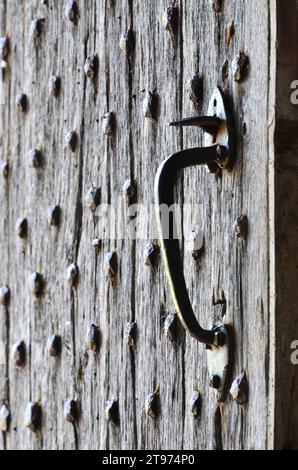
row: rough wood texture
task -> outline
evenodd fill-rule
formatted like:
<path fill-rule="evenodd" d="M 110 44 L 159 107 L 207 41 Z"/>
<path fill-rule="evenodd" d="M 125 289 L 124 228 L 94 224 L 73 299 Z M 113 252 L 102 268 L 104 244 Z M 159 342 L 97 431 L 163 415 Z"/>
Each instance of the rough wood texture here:
<path fill-rule="evenodd" d="M 290 289 L 294 282 L 297 262 L 294 255 L 297 236 L 279 230 L 275 241 L 274 233 L 284 223 L 282 206 L 277 209 L 276 226 L 270 220 L 270 197 L 287 199 L 292 178 L 292 163 L 281 162 L 290 127 L 297 120 L 297 108 L 291 117 L 278 116 L 276 149 L 267 130 L 275 110 L 275 1 L 224 0 L 222 13 L 213 12 L 210 0 L 178 0 L 179 18 L 176 38 L 166 31 L 162 18 L 171 1 L 78 0 L 80 14 L 76 25 L 65 18 L 65 1 L 36 1 L 0 0 L 0 35 L 10 34 L 9 70 L 1 84 L 0 159 L 11 163 L 11 177 L 0 184 L 0 283 L 11 287 L 11 301 L 7 310 L 1 307 L 0 338 L 6 346 L 6 365 L 0 367 L 0 394 L 10 405 L 12 416 L 10 432 L 0 436 L 0 447 L 10 449 L 257 449 L 298 445 L 292 439 L 296 413 L 281 416 L 285 405 L 289 411 L 297 372 L 288 364 L 289 336 L 284 330 L 283 311 L 284 294 L 277 296 L 277 315 L 273 300 L 285 281 Z M 170 120 L 206 111 L 211 94 L 217 83 L 224 88 L 233 104 L 237 136 L 237 159 L 233 171 L 210 176 L 203 167 L 188 170 L 180 177 L 177 187 L 177 203 L 201 204 L 199 216 L 195 221 L 187 212 L 180 227 L 186 277 L 195 311 L 205 328 L 220 320 L 233 325 L 236 339 L 234 377 L 245 371 L 249 381 L 249 402 L 241 407 L 230 399 L 222 406 L 218 405 L 214 391 L 210 389 L 204 348 L 179 329 L 178 341 L 174 345 L 164 336 L 164 317 L 173 311 L 162 264 L 152 268 L 144 264 L 144 249 L 156 236 L 152 230 L 154 220 L 147 211 L 136 219 L 146 235 L 141 240 L 119 239 L 119 218 L 107 226 L 108 233 L 115 232 L 114 239 L 106 240 L 97 254 L 91 242 L 98 235 L 99 219 L 86 207 L 85 197 L 92 185 L 101 189 L 101 201 L 122 209 L 126 229 L 131 224 L 122 195 L 123 184 L 128 177 L 137 180 L 137 202 L 146 205 L 153 203 L 154 176 L 161 161 L 173 151 L 202 144 L 202 133 L 195 128 L 180 131 L 167 126 Z M 35 434 L 24 428 L 24 412 L 30 400 L 40 400 L 43 410 L 41 431 Z M 194 261 L 186 245 L 191 230 L 204 230 L 204 252 L 199 263 Z M 27 347 L 26 368 L 18 370 L 7 360 L 12 344 L 22 339 Z M 196 108 L 186 93 L 187 82 L 195 73 L 203 76 L 203 99 Z M 235 83 L 232 63 L 241 51 L 250 56 L 249 76 L 241 83 Z M 29 275 L 35 271 L 41 272 L 46 280 L 45 296 L 38 301 L 28 290 Z M 145 415 L 145 398 L 157 389 L 160 397 L 160 415 L 156 421 Z M 100 349 L 97 355 L 86 349 L 86 332 L 94 323 L 101 331 Z M 134 31 L 135 51 L 129 60 L 118 46 L 121 35 L 128 28 Z M 143 101 L 150 90 L 158 96 L 157 120 L 144 118 Z M 118 262 L 117 283 L 113 286 L 106 274 L 105 254 L 115 250 Z M 233 224 L 241 214 L 247 215 L 250 224 L 247 242 L 235 238 Z M 62 353 L 60 358 L 51 358 L 46 347 L 47 337 L 54 333 L 62 335 Z M 64 402 L 69 399 L 77 400 L 80 413 L 75 424 L 65 422 L 63 414 Z M 47 223 L 47 207 L 58 203 L 63 211 L 58 233 Z M 93 83 L 83 74 L 86 57 L 96 53 L 98 57 L 98 75 Z M 35 170 L 28 165 L 28 150 L 41 145 L 44 159 L 43 168 Z M 119 402 L 119 426 L 106 422 L 105 406 L 111 398 Z M 125 324 L 134 321 L 138 324 L 137 348 L 129 348 L 124 336 Z M 196 389 L 202 393 L 202 417 L 196 421 L 191 414 L 190 398 Z M 102 115 L 113 111 L 116 119 L 114 136 L 106 137 L 101 128 Z M 273 162 L 275 151 L 286 178 L 277 178 L 277 187 L 269 185 L 274 167 L 270 166 L 269 149 Z M 16 221 L 20 216 L 28 218 L 29 230 L 27 240 L 19 240 L 15 228 Z M 80 272 L 78 286 L 70 287 L 66 281 L 67 267 L 76 262 Z M 287 331 L 294 331 L 297 298 L 291 297 L 287 311 Z M 28 113 L 22 116 L 16 109 L 15 98 L 18 93 L 27 93 L 29 101 Z M 294 48 L 280 43 L 279 58 L 283 57 L 283 47 L 294 54 L 283 62 L 294 65 L 289 76 L 298 79 Z M 49 95 L 48 80 L 53 75 L 61 77 L 61 92 L 58 98 Z M 33 18 L 44 18 L 42 37 L 33 41 L 30 25 Z M 66 146 L 65 135 L 74 129 L 78 135 L 78 145 L 74 153 Z M 223 289 L 226 304 L 213 305 L 213 291 Z M 233 20 L 236 32 L 227 45 L 226 28 Z M 271 233 L 271 255 L 278 250 L 277 265 L 269 263 L 270 229 Z M 278 35 L 285 37 L 286 16 L 277 29 Z M 297 197 L 291 192 L 293 217 L 296 221 Z M 293 243 L 291 260 L 281 251 Z M 292 1 L 293 38 L 297 6 Z M 294 141 L 287 157 L 291 160 L 298 146 Z M 269 285 L 269 269 L 276 275 L 276 284 Z M 282 74 L 277 83 L 278 96 L 282 99 Z M 282 276 L 291 263 L 289 278 Z M 290 382 L 285 396 L 284 378 Z"/>

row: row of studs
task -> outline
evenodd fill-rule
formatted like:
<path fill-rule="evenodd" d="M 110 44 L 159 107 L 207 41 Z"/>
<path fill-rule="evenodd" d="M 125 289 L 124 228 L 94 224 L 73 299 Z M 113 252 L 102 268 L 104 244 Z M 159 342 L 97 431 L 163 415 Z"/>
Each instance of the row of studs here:
<path fill-rule="evenodd" d="M 26 427 L 35 433 L 40 430 L 42 422 L 42 407 L 39 401 L 29 403 L 26 409 L 24 423 Z M 241 373 L 234 381 L 230 390 L 231 397 L 240 405 L 246 405 L 248 398 L 248 381 L 245 373 Z M 154 420 L 159 418 L 161 409 L 159 389 L 148 395 L 145 401 L 145 414 Z M 74 425 L 78 422 L 81 415 L 81 408 L 78 400 L 71 399 L 64 402 L 64 419 Z M 105 410 L 106 421 L 116 426 L 120 425 L 119 406 L 119 401 L 114 399 L 108 401 Z M 190 404 L 191 406 L 191 412 L 195 420 L 200 421 L 202 406 L 202 394 L 197 390 L 192 393 Z M 7 403 L 4 403 L 0 409 L 0 431 L 9 433 L 11 421 L 11 413 Z"/>

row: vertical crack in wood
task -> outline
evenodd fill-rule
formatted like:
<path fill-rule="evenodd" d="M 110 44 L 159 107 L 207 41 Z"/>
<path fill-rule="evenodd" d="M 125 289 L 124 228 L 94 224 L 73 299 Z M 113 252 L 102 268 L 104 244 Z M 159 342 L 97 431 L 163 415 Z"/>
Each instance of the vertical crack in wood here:
<path fill-rule="evenodd" d="M 223 450 L 222 426 L 222 416 L 221 405 L 218 405 L 216 409 L 214 416 L 214 441 L 215 449 L 213 450 Z"/>
<path fill-rule="evenodd" d="M 83 89 L 82 110 L 80 133 L 79 164 L 78 179 L 78 186 L 75 213 L 74 245 L 75 251 L 73 261 L 77 263 L 80 247 L 82 232 L 83 206 L 82 205 L 83 177 L 84 153 L 85 122 L 85 118 L 84 116 L 86 101 L 87 78 L 84 73 Z M 77 304 L 76 299 L 76 292 L 75 287 L 72 286 L 70 296 L 70 317 L 72 332 L 73 354 L 73 367 L 76 372 L 76 366 L 77 362 L 76 357 L 76 320 L 75 316 Z M 74 423 L 74 431 L 75 449 L 78 450 L 78 432 Z M 89 37 L 88 33 L 84 43 L 84 56 L 87 57 L 87 48 Z M 76 379 L 76 374 L 74 374 L 74 389 L 78 391 L 79 385 Z"/>
<path fill-rule="evenodd" d="M 184 449 L 184 431 L 185 427 L 186 411 L 186 388 L 185 371 L 186 367 L 185 360 L 186 349 L 185 342 L 185 334 L 181 344 L 182 356 L 182 360 L 181 364 L 182 374 L 182 407 L 181 405 L 182 411 L 182 423 L 181 444 L 181 449 Z"/>
<path fill-rule="evenodd" d="M 77 262 L 81 239 L 82 231 L 82 219 L 83 215 L 82 198 L 83 175 L 84 153 L 85 122 L 84 112 L 85 112 L 86 99 L 86 95 L 87 79 L 84 75 L 83 91 L 82 108 L 82 115 L 80 131 L 80 140 L 79 161 L 78 184 L 77 200 L 76 204 L 75 217 L 75 260 L 73 261 Z M 85 44 L 84 53 L 86 57 L 87 54 L 87 45 L 88 39 L 86 39 Z"/>
<path fill-rule="evenodd" d="M 268 367 L 267 416 L 266 449 L 274 449 L 274 444 L 275 395 L 275 391 L 272 385 L 274 382 L 273 378 L 275 375 L 275 318 L 276 307 L 275 300 L 275 244 L 275 203 L 274 186 L 275 182 L 274 169 L 274 147 L 275 125 L 275 105 L 277 86 L 276 53 L 277 31 L 277 2 L 267 0 L 268 18 L 268 67 L 269 83 L 267 95 L 268 131 L 267 149 L 268 155 L 268 178 L 267 205 L 269 214 L 268 219 L 268 237 L 267 260 L 269 271 L 268 293 L 267 302 L 269 313 L 267 330 L 268 346 Z"/>
<path fill-rule="evenodd" d="M 244 343 L 243 342 L 243 292 L 243 285 L 241 273 L 242 273 L 242 262 L 241 255 L 239 247 L 237 247 L 236 258 L 237 258 L 239 262 L 238 271 L 240 273 L 239 280 L 239 311 L 240 319 L 239 317 L 240 323 L 240 332 L 241 330 L 240 338 L 237 334 L 237 339 L 240 344 Z M 240 357 L 241 364 L 244 364 L 244 352 L 242 347 L 241 347 L 239 353 L 240 351 L 241 359 Z"/>
<path fill-rule="evenodd" d="M 5 357 L 6 362 L 5 381 L 6 379 L 5 392 L 6 396 L 5 398 L 9 403 L 10 401 L 10 384 L 9 379 L 10 367 L 9 354 L 10 334 L 10 315 L 9 308 L 8 305 L 5 309 L 5 313 L 6 317 L 5 321 L 6 325 L 6 335 L 5 333 L 6 339 L 5 351 L 6 359 Z"/>
<path fill-rule="evenodd" d="M 6 340 L 5 347 L 5 359 L 6 363 L 5 372 L 5 401 L 7 401 L 9 407 L 10 401 L 10 391 L 9 370 L 9 363 L 10 365 L 9 356 L 10 332 L 10 326 L 9 309 L 7 306 L 5 309 L 5 326 L 6 330 L 5 335 Z M 6 432 L 2 432 L 3 440 L 3 450 L 7 450 L 7 439 Z M 1 407 L 1 402 L 0 405 Z"/>
<path fill-rule="evenodd" d="M 98 293 L 97 286 L 97 278 L 98 260 L 98 253 L 95 254 L 94 265 L 94 281 L 93 286 L 94 292 L 93 301 L 94 305 L 93 306 L 94 318 L 96 318 L 96 311 L 97 311 L 96 307 L 97 293 Z"/>
<path fill-rule="evenodd" d="M 130 353 L 131 371 L 132 385 L 133 405 L 133 420 L 134 440 L 135 450 L 137 450 L 138 441 L 137 426 L 137 422 L 136 415 L 137 411 L 136 400 L 136 370 L 135 357 L 135 353 L 132 347 L 130 347 Z"/>
<path fill-rule="evenodd" d="M 10 353 L 9 349 L 10 343 L 10 315 L 9 304 L 5 308 L 5 359 L 6 363 L 5 370 L 5 400 L 8 402 L 8 406 L 10 406 L 10 358 L 9 360 Z M 7 220 L 7 228 L 10 224 L 10 217 L 9 196 L 9 192 L 10 186 L 8 183 L 6 190 L 6 196 L 7 212 L 6 216 Z M 10 272 L 9 268 L 11 252 L 10 254 L 10 242 L 7 246 L 8 256 L 8 264 L 6 272 L 8 273 L 8 277 L 7 281 L 9 287 L 10 283 L 10 275 L 9 277 Z M 6 433 L 3 433 L 3 442 L 4 450 L 7 450 L 7 438 Z M 8 240 L 9 238 L 9 234 L 6 234 Z"/>
<path fill-rule="evenodd" d="M 9 356 L 10 334 L 10 322 L 9 309 L 8 305 L 5 309 L 5 332 L 4 336 L 5 340 L 5 362 L 6 360 L 5 369 L 5 384 L 4 388 L 5 394 L 5 399 L 10 405 L 10 370 L 9 363 L 10 365 Z M 5 34 L 7 30 L 7 4 L 6 0 L 2 0 L 1 5 L 2 14 L 1 17 L 1 30 L 3 29 Z M 9 227 L 10 221 L 10 205 L 9 203 L 10 199 L 9 194 L 10 188 L 10 184 L 8 183 L 5 188 L 6 204 L 6 227 Z M 10 98 L 11 94 L 11 82 L 9 79 L 8 90 L 7 105 L 8 117 L 7 122 L 11 122 L 11 102 Z M 11 253 L 10 250 L 10 242 L 7 245 L 7 251 L 8 265 L 6 269 L 2 271 L 8 273 L 8 278 L 6 282 L 10 285 L 10 269 L 9 269 Z M 2 434 L 3 438 L 3 449 L 7 451 L 7 435 L 4 431 Z M 10 126 L 6 126 L 6 130 L 7 142 L 10 142 Z M 6 239 L 9 240 L 9 235 L 10 234 L 6 233 Z M 0 85 L 0 86 L 4 87 L 4 84 Z M 3 140 L 1 143 L 3 147 Z M 1 102 L 0 106 L 2 106 Z"/>
<path fill-rule="evenodd" d="M 74 438 L 75 444 L 75 450 L 79 450 L 78 437 L 78 432 L 76 426 L 76 424 L 74 423 L 72 423 L 73 425 Z"/>
<path fill-rule="evenodd" d="M 130 177 L 132 181 L 134 180 L 135 164 L 135 160 L 132 129 L 133 121 L 133 62 L 133 58 L 127 56 L 128 66 L 128 89 L 129 97 L 128 101 L 129 107 L 129 144 L 130 166 Z M 135 352 L 131 346 L 130 349 L 131 377 L 132 383 L 133 413 L 133 438 L 135 449 L 137 449 L 138 437 L 137 427 L 136 384 L 136 375 Z M 131 322 L 135 322 L 136 285 L 136 239 L 131 239 L 131 264 L 132 268 L 131 277 Z M 133 30 L 134 21 L 133 8 L 133 0 L 128 0 L 129 18 L 130 23 L 127 28 Z"/>
<path fill-rule="evenodd" d="M 184 94 L 183 91 L 184 77 L 183 56 L 184 52 L 183 43 L 183 1 L 181 0 L 179 10 L 179 32 L 178 32 L 180 40 L 179 48 L 180 56 L 180 68 L 179 73 L 180 77 L 179 84 L 179 113 L 180 117 L 183 117 L 183 98 Z M 186 347 L 185 340 L 185 334 L 181 344 L 181 349 L 182 361 L 181 365 L 182 371 L 182 396 L 181 401 L 182 425 L 181 438 L 182 436 L 181 448 L 184 448 L 185 427 L 186 413 L 186 381 L 185 377 L 186 367 Z M 183 260 L 185 251 L 184 249 L 185 241 L 183 231 L 183 222 L 184 188 L 184 176 L 181 176 L 181 205 L 182 209 L 181 213 L 181 217 L 182 251 Z M 183 150 L 183 126 L 180 129 L 180 149 Z"/>
<path fill-rule="evenodd" d="M 108 401 L 110 392 L 110 380 L 109 382 L 110 366 L 111 366 L 110 359 L 111 355 L 110 354 L 109 340 L 107 340 L 106 351 L 107 351 L 106 355 L 105 372 L 105 383 L 107 384 L 106 391 L 106 401 Z M 109 425 L 110 424 L 106 423 L 106 427 L 107 431 L 106 436 L 106 441 L 105 448 L 106 450 L 110 450 L 110 430 Z M 108 302 L 110 286 L 108 287 L 107 296 L 107 304 L 108 306 Z"/>
<path fill-rule="evenodd" d="M 76 330 L 75 311 L 75 295 L 74 288 L 71 289 L 70 298 L 70 316 L 72 331 L 73 354 L 73 362 L 74 372 L 76 369 Z M 73 386 L 76 386 L 75 382 Z"/>
<path fill-rule="evenodd" d="M 105 383 L 107 384 L 106 391 L 106 401 L 109 401 L 110 387 L 110 370 L 111 364 L 110 343 L 110 316 L 108 313 L 111 306 L 110 303 L 110 297 L 111 285 L 109 282 L 106 295 L 106 311 L 108 316 L 107 327 L 108 334 L 107 335 L 105 365 Z M 106 46 L 104 52 L 104 67 L 106 80 L 105 83 L 106 103 L 107 111 L 110 112 L 110 79 L 109 46 L 106 42 Z M 107 188 L 107 203 L 111 204 L 112 200 L 111 187 L 112 183 L 111 178 L 111 167 L 112 163 L 109 155 L 112 145 L 111 146 L 108 138 L 106 144 L 107 172 L 106 176 Z M 109 2 L 106 0 L 104 6 L 104 18 L 103 22 L 104 26 L 104 38 L 108 37 L 109 13 Z M 109 424 L 106 422 L 106 438 L 105 449 L 110 450 L 110 431 Z M 112 247 L 109 248 L 113 251 Z"/>
<path fill-rule="evenodd" d="M 84 113 L 85 109 L 86 97 L 86 92 L 87 80 L 84 75 L 82 108 L 83 112 L 82 117 L 80 131 L 80 140 L 79 161 L 78 184 L 77 199 L 76 203 L 75 216 L 74 244 L 75 248 L 74 262 L 77 262 L 80 246 L 82 231 L 82 219 L 83 215 L 82 198 L 83 174 L 83 165 L 84 145 L 85 123 Z M 76 333 L 75 310 L 75 291 L 73 287 L 71 291 L 70 299 L 72 334 L 73 343 L 74 359 L 74 367 L 76 370 L 76 344 L 75 337 Z M 88 39 L 86 39 L 84 51 L 85 55 L 87 54 L 87 43 Z"/>

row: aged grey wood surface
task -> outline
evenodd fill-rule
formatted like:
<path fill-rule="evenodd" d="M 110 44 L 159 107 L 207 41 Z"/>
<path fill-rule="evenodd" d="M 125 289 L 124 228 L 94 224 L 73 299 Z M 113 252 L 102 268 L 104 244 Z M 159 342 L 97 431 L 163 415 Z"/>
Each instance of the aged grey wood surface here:
<path fill-rule="evenodd" d="M 276 285 L 269 285 L 269 232 L 273 230 L 273 253 L 275 252 L 274 225 L 270 224 L 268 194 L 275 195 L 275 186 L 269 190 L 269 143 L 268 123 L 275 106 L 275 89 L 269 82 L 275 56 L 275 1 L 225 0 L 221 14 L 214 12 L 208 0 L 178 0 L 179 16 L 176 40 L 164 29 L 163 16 L 170 1 L 78 0 L 80 15 L 76 25 L 65 17 L 65 1 L 0 0 L 0 36 L 10 35 L 9 71 L 2 83 L 2 100 L 0 118 L 0 159 L 11 163 L 11 177 L 0 184 L 0 283 L 11 287 L 11 301 L 7 311 L 1 306 L 0 338 L 7 346 L 6 354 L 7 364 L 0 368 L 0 396 L 9 402 L 12 416 L 10 431 L 0 436 L 0 447 L 10 449 L 222 449 L 257 449 L 271 447 L 281 418 L 275 416 L 275 360 L 280 355 L 271 344 L 275 340 L 274 304 L 269 310 L 269 297 L 275 295 Z M 178 342 L 172 344 L 164 335 L 163 323 L 167 314 L 174 312 L 161 263 L 153 268 L 144 264 L 144 248 L 155 239 L 149 214 L 137 215 L 136 221 L 145 230 L 145 237 L 135 241 L 127 237 L 121 240 L 118 219 L 105 227 L 116 236 L 105 242 L 97 254 L 91 241 L 98 235 L 99 221 L 85 204 L 85 196 L 92 185 L 101 189 L 101 202 L 110 203 L 124 212 L 124 229 L 131 225 L 122 195 L 123 184 L 128 177 L 136 180 L 138 203 L 148 205 L 153 203 L 154 176 L 161 161 L 171 153 L 180 149 L 203 144 L 201 132 L 195 128 L 181 131 L 167 126 L 170 120 L 207 111 L 209 97 L 218 83 L 225 89 L 233 105 L 237 135 L 237 157 L 234 169 L 215 176 L 207 173 L 205 168 L 192 168 L 180 176 L 177 188 L 177 202 L 199 204 L 199 218 L 194 221 L 186 210 L 180 228 L 186 278 L 195 310 L 204 328 L 222 320 L 234 326 L 236 345 L 233 378 L 245 370 L 249 383 L 249 402 L 241 407 L 230 399 L 219 407 L 214 391 L 210 389 L 204 348 L 179 329 Z M 40 400 L 42 411 L 42 428 L 36 435 L 24 427 L 24 414 L 28 401 Z M 18 371 L 8 360 L 8 349 L 23 338 L 27 347 L 26 367 Z M 204 232 L 204 251 L 199 263 L 194 261 L 186 245 L 191 230 Z M 242 50 L 250 59 L 249 75 L 240 85 L 234 81 L 232 63 Z M 40 271 L 46 279 L 45 295 L 38 302 L 28 290 L 28 278 L 33 271 Z M 203 98 L 196 108 L 189 99 L 185 84 L 196 74 L 203 77 Z M 92 324 L 98 325 L 102 334 L 98 355 L 86 350 L 86 332 Z M 119 48 L 121 33 L 130 28 L 135 32 L 135 50 L 129 61 Z M 148 394 L 159 390 L 160 414 L 156 421 L 145 415 L 145 401 Z M 249 218 L 249 234 L 246 243 L 234 237 L 233 223 L 242 213 Z M 65 421 L 63 414 L 64 401 L 76 399 L 81 412 L 75 426 Z M 157 120 L 144 118 L 143 101 L 150 91 L 158 96 Z M 61 334 L 63 341 L 61 358 L 50 358 L 46 346 L 48 335 Z M 115 285 L 108 279 L 104 260 L 105 254 L 113 251 L 117 253 L 118 271 Z M 48 226 L 47 207 L 60 203 L 62 218 L 58 234 Z M 98 75 L 94 84 L 83 74 L 86 57 L 96 53 L 98 57 Z M 36 171 L 28 165 L 28 150 L 40 145 L 44 155 L 44 166 Z M 119 402 L 119 426 L 106 422 L 105 403 L 112 399 Z M 137 348 L 129 348 L 124 334 L 125 323 L 133 321 L 138 325 Z M 108 138 L 101 130 L 102 114 L 115 113 L 116 123 L 114 135 Z M 200 420 L 193 420 L 190 399 L 195 389 L 202 393 L 202 415 Z M 29 218 L 29 234 L 25 242 L 16 237 L 15 224 L 20 216 Z M 78 285 L 72 288 L 66 282 L 66 270 L 73 263 L 77 263 L 80 273 Z M 57 99 L 49 95 L 48 80 L 53 74 L 61 77 L 61 94 Z M 29 112 L 23 116 L 16 110 L 15 97 L 23 91 L 29 98 Z M 43 32 L 39 40 L 33 40 L 29 25 L 34 18 L 44 18 Z M 65 136 L 72 129 L 78 133 L 78 145 L 74 154 L 66 147 Z M 224 30 L 233 20 L 236 33 L 228 46 Z M 218 288 L 224 292 L 225 304 L 214 305 L 213 294 Z M 284 443 L 282 436 L 274 442 L 280 447 L 292 444 L 290 435 Z M 281 374 L 277 397 L 284 387 Z M 282 321 L 277 317 L 277 327 L 282 335 Z"/>

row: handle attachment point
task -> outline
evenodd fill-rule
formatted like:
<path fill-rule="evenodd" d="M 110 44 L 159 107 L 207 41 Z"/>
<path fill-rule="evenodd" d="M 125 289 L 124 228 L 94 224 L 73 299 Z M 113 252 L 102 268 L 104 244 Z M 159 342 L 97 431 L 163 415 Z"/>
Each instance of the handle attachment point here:
<path fill-rule="evenodd" d="M 206 346 L 207 352 L 207 364 L 210 380 L 210 386 L 218 391 L 218 400 L 221 402 L 225 401 L 229 390 L 229 385 L 231 381 L 231 374 L 233 362 L 233 337 L 230 325 L 220 324 L 214 328 L 215 334 L 215 344 L 209 345 Z"/>

